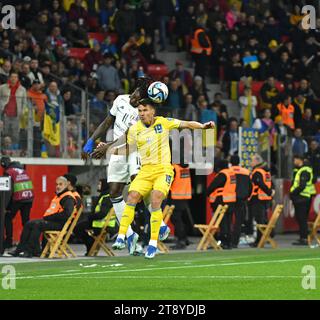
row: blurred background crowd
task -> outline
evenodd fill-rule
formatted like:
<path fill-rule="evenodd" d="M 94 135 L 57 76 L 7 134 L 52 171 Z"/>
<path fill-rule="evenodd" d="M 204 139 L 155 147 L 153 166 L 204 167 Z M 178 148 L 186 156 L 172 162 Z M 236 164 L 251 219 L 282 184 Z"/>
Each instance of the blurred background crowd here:
<path fill-rule="evenodd" d="M 147 74 L 167 84 L 169 89 L 169 97 L 158 113 L 188 120 L 207 121 L 214 120 L 217 124 L 216 158 L 222 159 L 238 153 L 239 126 L 258 129 L 268 152 L 268 159 L 275 172 L 279 171 L 279 148 L 283 158 L 290 154 L 308 155 L 316 176 L 320 176 L 320 17 L 316 20 L 317 30 L 304 30 L 302 24 L 304 16 L 301 12 L 303 5 L 313 4 L 318 11 L 318 1 L 288 0 L 112 0 L 21 0 L 12 1 L 16 9 L 16 29 L 5 30 L 0 26 L 0 106 L 1 154 L 12 156 L 53 157 L 80 158 L 80 152 L 85 141 L 107 114 L 118 94 L 130 93 L 138 77 Z"/>

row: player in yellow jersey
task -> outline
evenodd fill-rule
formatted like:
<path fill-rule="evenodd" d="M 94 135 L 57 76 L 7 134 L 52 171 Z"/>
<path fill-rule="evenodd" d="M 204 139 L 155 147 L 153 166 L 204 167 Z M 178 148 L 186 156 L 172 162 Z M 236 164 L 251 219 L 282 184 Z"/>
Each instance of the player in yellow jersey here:
<path fill-rule="evenodd" d="M 125 208 L 121 219 L 118 237 L 112 247 L 114 249 L 121 249 L 125 248 L 125 236 L 128 226 L 133 222 L 136 205 L 144 198 L 150 197 L 151 209 L 151 216 L 150 220 L 151 230 L 151 234 L 150 241 L 145 256 L 147 258 L 153 258 L 157 250 L 157 243 L 162 217 L 162 212 L 161 205 L 168 193 L 174 177 L 173 168 L 171 164 L 171 154 L 169 144 L 169 131 L 173 129 L 209 129 L 214 127 L 214 123 L 210 122 L 203 124 L 193 121 L 183 121 L 176 119 L 166 118 L 155 115 L 156 111 L 155 104 L 149 99 L 142 99 L 138 107 L 138 112 L 140 119 L 137 123 L 130 127 L 127 133 L 127 147 L 130 152 L 138 151 L 141 158 L 141 169 L 136 177 L 131 183 Z M 105 152 L 107 148 L 103 150 Z"/>

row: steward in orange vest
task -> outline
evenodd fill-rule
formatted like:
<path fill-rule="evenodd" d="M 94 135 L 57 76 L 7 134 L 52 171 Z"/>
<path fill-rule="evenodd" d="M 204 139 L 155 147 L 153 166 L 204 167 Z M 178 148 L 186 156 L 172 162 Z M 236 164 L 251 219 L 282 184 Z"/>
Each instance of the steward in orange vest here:
<path fill-rule="evenodd" d="M 237 199 L 234 210 L 235 217 L 235 221 L 232 236 L 232 245 L 235 249 L 238 246 L 241 234 L 241 227 L 245 220 L 246 216 L 246 209 L 247 201 L 250 196 L 252 192 L 252 185 L 250 177 L 250 171 L 247 169 L 240 166 L 240 160 L 239 156 L 235 155 L 231 157 L 230 162 L 232 166 L 230 168 L 236 176 L 236 193 Z"/>
<path fill-rule="evenodd" d="M 73 211 L 75 206 L 75 199 L 72 192 L 68 191 L 68 182 L 66 178 L 61 176 L 56 179 L 56 195 L 52 200 L 49 207 L 44 214 L 43 219 L 39 219 L 28 221 L 24 227 L 21 235 L 20 242 L 15 251 L 10 252 L 8 253 L 14 256 L 21 256 L 26 257 L 39 256 L 41 252 L 39 239 L 42 232 L 49 230 L 61 230 Z"/>
<path fill-rule="evenodd" d="M 195 64 L 194 76 L 198 75 L 204 79 L 206 75 L 208 67 L 209 59 L 212 54 L 212 44 L 210 39 L 205 30 L 202 26 L 198 26 L 194 31 L 191 40 L 191 47 L 190 51 L 192 56 L 192 58 Z"/>
<path fill-rule="evenodd" d="M 291 97 L 289 96 L 285 96 L 282 101 L 282 103 L 279 103 L 277 106 L 277 110 L 279 113 L 280 116 L 281 114 L 283 124 L 290 128 L 292 130 L 296 129 L 295 128 L 295 123 L 294 119 L 295 113 L 295 109 L 294 105 L 291 104 Z"/>
<path fill-rule="evenodd" d="M 175 177 L 171 187 L 171 199 L 178 200 L 191 199 L 192 197 L 192 192 L 191 181 L 190 170 L 188 166 L 184 166 L 176 164 L 174 164 Z"/>
<path fill-rule="evenodd" d="M 191 177 L 190 170 L 187 164 L 180 163 L 182 164 L 173 164 L 175 175 L 175 177 L 170 190 L 170 204 L 175 206 L 175 208 L 171 220 L 175 228 L 175 236 L 177 240 L 176 243 L 172 248 L 177 249 L 185 249 L 189 242 L 187 238 L 187 229 L 189 224 L 193 226 L 193 222 L 191 217 L 189 205 L 189 201 L 192 197 L 192 192 Z M 191 223 L 186 224 L 187 221 Z"/>
<path fill-rule="evenodd" d="M 221 229 L 220 235 L 221 235 L 220 239 L 222 243 L 222 247 L 225 249 L 232 249 L 231 238 L 231 224 L 232 214 L 236 200 L 236 176 L 232 170 L 233 169 L 228 168 L 228 161 L 222 160 L 219 165 L 219 172 L 209 187 L 207 191 L 213 212 L 214 212 L 219 204 L 228 204 L 228 209 L 223 218 L 220 225 Z"/>
<path fill-rule="evenodd" d="M 82 198 L 78 192 L 77 192 L 76 188 L 77 178 L 75 175 L 71 174 L 65 174 L 64 176 L 68 181 L 69 182 L 68 186 L 68 190 L 71 191 L 76 201 L 76 207 L 78 211 L 82 206 L 83 208 Z"/>
<path fill-rule="evenodd" d="M 268 222 L 267 215 L 267 210 L 269 206 L 272 199 L 274 193 L 273 186 L 271 178 L 271 174 L 265 163 L 260 155 L 253 156 L 251 165 L 253 169 L 251 175 L 252 187 L 253 185 L 252 193 L 249 202 L 249 215 L 251 218 L 251 223 L 253 224 L 252 218 L 254 218 L 257 224 L 265 224 Z M 256 241 L 252 244 L 253 248 L 257 246 L 261 238 L 261 234 L 259 230 L 257 230 L 257 236 Z M 249 229 L 253 233 L 253 226 L 251 225 Z"/>

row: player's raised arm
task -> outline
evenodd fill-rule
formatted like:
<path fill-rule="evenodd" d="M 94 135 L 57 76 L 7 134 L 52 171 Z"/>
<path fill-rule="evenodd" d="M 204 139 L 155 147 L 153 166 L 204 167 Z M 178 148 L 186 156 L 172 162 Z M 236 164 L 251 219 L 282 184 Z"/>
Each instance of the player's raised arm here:
<path fill-rule="evenodd" d="M 212 121 L 208 122 L 203 124 L 195 121 L 181 121 L 179 128 L 180 129 L 208 129 L 215 128 L 215 123 Z"/>
<path fill-rule="evenodd" d="M 83 160 L 87 159 L 88 155 L 92 153 L 94 148 L 95 141 L 102 136 L 106 134 L 107 130 L 112 126 L 115 120 L 115 118 L 113 115 L 109 114 L 93 133 L 86 143 L 83 149 L 82 155 L 81 156 Z"/>

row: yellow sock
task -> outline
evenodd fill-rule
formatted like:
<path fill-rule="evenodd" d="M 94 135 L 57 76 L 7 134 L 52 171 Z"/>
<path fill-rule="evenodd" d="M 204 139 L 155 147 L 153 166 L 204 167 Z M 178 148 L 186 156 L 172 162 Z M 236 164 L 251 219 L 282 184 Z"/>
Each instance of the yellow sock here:
<path fill-rule="evenodd" d="M 119 235 L 126 235 L 127 230 L 128 228 L 131 224 L 134 219 L 135 209 L 136 206 L 134 205 L 130 205 L 126 204 L 126 205 L 121 218 L 119 231 Z"/>
<path fill-rule="evenodd" d="M 150 224 L 151 226 L 151 235 L 150 240 L 152 240 L 157 241 L 158 239 L 160 228 L 163 217 L 161 208 L 151 212 Z"/>

